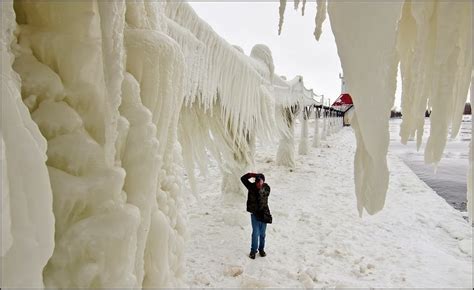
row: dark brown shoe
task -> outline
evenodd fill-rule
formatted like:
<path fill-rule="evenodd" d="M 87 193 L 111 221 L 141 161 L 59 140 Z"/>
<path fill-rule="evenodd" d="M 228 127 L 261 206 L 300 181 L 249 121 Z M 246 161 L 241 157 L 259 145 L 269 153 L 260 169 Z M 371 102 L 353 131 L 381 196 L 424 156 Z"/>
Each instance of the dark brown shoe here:
<path fill-rule="evenodd" d="M 256 255 L 256 252 L 250 252 L 249 256 L 251 259 L 255 259 Z"/>

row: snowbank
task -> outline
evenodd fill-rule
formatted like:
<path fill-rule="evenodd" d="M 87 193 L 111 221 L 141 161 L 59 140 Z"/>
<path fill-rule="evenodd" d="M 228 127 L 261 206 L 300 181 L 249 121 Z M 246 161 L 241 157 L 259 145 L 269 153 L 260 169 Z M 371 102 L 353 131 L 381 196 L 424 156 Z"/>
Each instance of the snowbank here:
<path fill-rule="evenodd" d="M 357 288 L 472 288 L 472 229 L 459 212 L 451 207 L 416 176 L 397 156 L 389 153 L 388 166 L 391 172 L 386 207 L 378 214 L 360 219 L 355 208 L 354 184 L 351 170 L 356 142 L 352 128 L 345 127 L 337 134 L 321 142 L 321 148 L 311 150 L 308 155 L 296 156 L 296 168 L 292 170 L 275 164 L 274 153 L 276 146 L 257 145 L 256 170 L 265 173 L 266 180 L 272 188 L 269 204 L 275 222 L 267 226 L 265 258 L 249 259 L 251 228 L 249 215 L 245 210 L 245 203 L 230 206 L 222 204 L 219 191 L 204 179 L 200 179 L 198 183 L 204 193 L 201 200 L 193 203 L 189 209 L 190 239 L 186 250 L 187 280 L 192 287 L 299 287 L 330 288 L 334 287 Z M 237 208 L 242 216 L 236 221 L 229 222 L 226 213 Z M 214 163 L 210 168 L 209 179 L 220 175 Z"/>

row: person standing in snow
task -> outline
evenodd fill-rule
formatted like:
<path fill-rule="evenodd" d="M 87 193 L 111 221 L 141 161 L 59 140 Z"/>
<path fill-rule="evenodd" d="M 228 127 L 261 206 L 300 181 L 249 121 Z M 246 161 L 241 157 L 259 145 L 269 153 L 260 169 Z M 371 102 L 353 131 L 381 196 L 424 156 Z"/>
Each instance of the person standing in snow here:
<path fill-rule="evenodd" d="M 246 206 L 247 206 L 247 211 L 251 213 L 252 234 L 251 247 L 249 257 L 254 260 L 258 249 L 261 258 L 267 256 L 264 250 L 265 242 L 266 223 L 272 223 L 272 217 L 268 205 L 268 199 L 270 192 L 270 186 L 265 182 L 265 177 L 263 174 L 251 173 L 247 173 L 240 178 L 242 182 L 248 190 L 248 194 Z M 252 178 L 256 179 L 253 183 L 248 180 Z"/>

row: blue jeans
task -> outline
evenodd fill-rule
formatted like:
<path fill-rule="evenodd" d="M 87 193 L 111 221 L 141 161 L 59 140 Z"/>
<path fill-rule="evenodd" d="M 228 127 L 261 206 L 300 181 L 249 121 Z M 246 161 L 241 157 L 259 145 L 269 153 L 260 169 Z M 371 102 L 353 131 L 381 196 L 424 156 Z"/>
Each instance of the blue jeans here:
<path fill-rule="evenodd" d="M 251 252 L 257 252 L 257 248 L 259 250 L 264 250 L 265 242 L 265 236 L 266 228 L 267 224 L 263 222 L 257 220 L 256 216 L 253 214 L 251 214 L 252 233 Z"/>

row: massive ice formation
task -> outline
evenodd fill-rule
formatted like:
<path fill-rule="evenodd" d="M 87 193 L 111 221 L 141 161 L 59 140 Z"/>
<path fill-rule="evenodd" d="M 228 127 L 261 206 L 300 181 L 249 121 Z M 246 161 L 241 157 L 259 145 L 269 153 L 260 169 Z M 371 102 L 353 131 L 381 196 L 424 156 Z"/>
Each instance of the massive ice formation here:
<path fill-rule="evenodd" d="M 182 285 L 184 229 L 183 218 L 179 210 L 181 202 L 181 172 L 178 165 L 177 126 L 183 95 L 184 56 L 179 45 L 166 34 L 163 13 L 163 3 L 136 2 L 132 3 L 91 1 L 73 2 L 3 2 L 2 6 L 2 75 L 2 102 L 8 109 L 2 119 L 2 175 L 6 176 L 2 191 L 2 235 L 6 238 L 2 248 L 2 286 L 27 287 L 93 287 L 157 287 Z M 53 233 L 53 210 L 56 222 Z M 11 71 L 12 67 L 20 78 Z M 45 151 L 48 157 L 45 165 Z"/>
<path fill-rule="evenodd" d="M 250 57 L 245 55 L 239 50 L 229 44 L 212 30 L 209 25 L 201 20 L 187 3 L 170 1 L 165 8 L 165 14 L 168 20 L 168 32 L 182 46 L 186 61 L 185 72 L 187 80 L 184 85 L 185 102 L 180 114 L 179 133 L 184 157 L 183 161 L 192 185 L 194 188 L 194 168 L 197 164 L 203 172 L 210 152 L 218 162 L 223 173 L 222 190 L 227 197 L 244 196 L 240 182 L 240 177 L 253 163 L 253 154 L 256 135 L 265 140 L 272 136 L 274 123 L 273 98 L 266 86 L 270 84 L 274 69 L 273 61 L 270 50 L 265 45 L 256 45 L 252 50 Z"/>
<path fill-rule="evenodd" d="M 2 203 L 2 286 L 67 288 L 72 287 L 183 287 L 183 256 L 185 229 L 182 211 L 183 166 L 191 173 L 196 165 L 205 170 L 209 152 L 218 160 L 224 176 L 223 190 L 230 193 L 241 193 L 240 176 L 252 163 L 256 137 L 268 141 L 276 134 L 274 68 L 270 50 L 265 45 L 256 45 L 249 56 L 227 43 L 196 15 L 188 4 L 174 1 L 161 2 L 139 1 L 90 1 L 77 2 L 2 1 L 2 114 L 1 133 Z"/>
<path fill-rule="evenodd" d="M 1 279 L 0 284 L 4 287 L 39 288 L 44 286 L 42 274 L 43 269 L 52 253 L 54 246 L 54 218 L 52 208 L 52 201 L 53 197 L 47 169 L 45 162 L 47 146 L 46 141 L 31 118 L 27 107 L 22 103 L 22 92 L 31 88 L 21 86 L 20 78 L 15 73 L 11 67 L 15 58 L 10 48 L 14 41 L 14 34 L 16 27 L 12 2 L 1 1 L 2 18 L 1 37 L 1 102 L 2 106 L 1 125 L 1 191 L 2 199 L 1 218 L 2 222 L 1 243 Z M 57 95 L 50 95 L 45 92 L 61 88 L 58 83 L 48 79 L 51 75 L 47 69 L 39 65 L 32 64 L 32 72 L 42 72 L 42 80 L 38 84 L 44 92 L 40 95 L 26 95 L 31 101 L 39 98 L 52 99 Z"/>
<path fill-rule="evenodd" d="M 400 62 L 402 81 L 402 105 L 403 121 L 401 128 L 400 135 L 404 144 L 410 136 L 417 136 L 418 147 L 423 133 L 424 112 L 428 105 L 432 110 L 430 135 L 425 150 L 425 162 L 430 163 L 439 163 L 450 128 L 451 137 L 458 133 L 463 108 L 469 86 L 472 68 L 472 1 L 397 1 L 388 3 L 368 2 L 352 2 L 328 1 L 328 11 L 347 85 L 347 90 L 353 98 L 356 110 L 352 123 L 355 130 L 358 144 L 355 160 L 355 179 L 358 208 L 361 215 L 364 208 L 372 215 L 383 208 L 388 181 L 388 171 L 386 161 L 386 156 L 389 138 L 388 133 L 388 123 L 389 113 L 393 103 L 396 84 L 397 67 Z M 315 36 L 319 37 L 326 1 L 318 1 Z"/>

